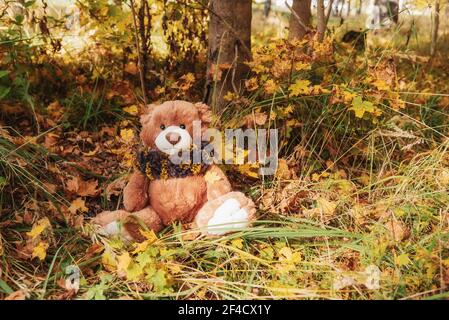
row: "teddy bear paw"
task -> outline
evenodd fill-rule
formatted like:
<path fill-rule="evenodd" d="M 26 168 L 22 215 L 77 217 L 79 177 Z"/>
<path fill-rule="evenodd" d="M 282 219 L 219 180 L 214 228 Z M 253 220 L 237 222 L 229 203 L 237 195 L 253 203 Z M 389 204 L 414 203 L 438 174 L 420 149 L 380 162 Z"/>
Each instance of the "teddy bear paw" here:
<path fill-rule="evenodd" d="M 246 228 L 249 226 L 255 215 L 255 207 L 252 201 L 239 192 L 232 192 L 207 203 L 198 214 L 195 220 L 196 224 L 201 230 L 203 234 L 214 236 L 219 236 Z"/>
<path fill-rule="evenodd" d="M 105 211 L 99 214 L 93 218 L 92 223 L 98 226 L 98 233 L 107 236 L 111 236 L 118 235 L 122 233 L 122 227 L 120 221 L 120 219 L 124 217 L 127 213 L 122 210 L 116 211 Z"/>

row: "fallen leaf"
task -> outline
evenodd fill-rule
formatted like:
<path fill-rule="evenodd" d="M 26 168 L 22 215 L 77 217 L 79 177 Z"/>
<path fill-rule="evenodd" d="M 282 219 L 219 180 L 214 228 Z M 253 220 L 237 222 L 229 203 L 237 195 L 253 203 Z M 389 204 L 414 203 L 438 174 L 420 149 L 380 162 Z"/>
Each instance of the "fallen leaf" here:
<path fill-rule="evenodd" d="M 76 213 L 78 210 L 82 212 L 88 212 L 88 208 L 85 206 L 85 202 L 82 198 L 78 198 L 73 201 L 72 201 L 70 206 L 68 209 L 72 214 L 76 214 Z"/>
<path fill-rule="evenodd" d="M 242 249 L 243 247 L 243 239 L 239 238 L 237 239 L 235 239 L 231 240 L 231 246 L 238 249 Z"/>
<path fill-rule="evenodd" d="M 276 172 L 276 177 L 287 180 L 291 178 L 292 175 L 289 168 L 286 160 L 282 158 L 281 157 L 278 161 L 278 164 Z"/>
<path fill-rule="evenodd" d="M 42 218 L 34 224 L 31 231 L 26 233 L 28 236 L 33 239 L 37 238 L 41 233 L 51 226 L 50 222 L 48 218 Z"/>
<path fill-rule="evenodd" d="M 97 189 L 98 185 L 98 181 L 94 179 L 93 179 L 86 181 L 77 176 L 70 178 L 66 183 L 66 188 L 68 192 L 74 193 L 79 196 L 85 197 L 90 196 L 95 196 L 99 194 L 100 190 Z"/>
<path fill-rule="evenodd" d="M 135 75 L 139 72 L 138 66 L 134 62 L 130 62 L 125 66 L 124 71 L 130 74 Z"/>
<path fill-rule="evenodd" d="M 334 216 L 337 205 L 337 203 L 335 202 L 330 201 L 323 197 L 319 197 L 316 201 L 316 207 L 311 209 L 304 210 L 304 213 L 306 217 L 322 217 L 326 220 L 327 220 Z"/>
<path fill-rule="evenodd" d="M 129 143 L 130 142 L 134 139 L 134 133 L 132 129 L 121 129 L 120 132 L 120 136 L 124 141 Z"/>
<path fill-rule="evenodd" d="M 46 250 L 48 249 L 49 245 L 47 242 L 42 241 L 38 243 L 38 245 L 33 248 L 32 257 L 33 258 L 37 257 L 40 261 L 43 261 L 45 259 L 46 255 Z"/>
<path fill-rule="evenodd" d="M 401 267 L 407 265 L 411 262 L 407 253 L 404 253 L 400 255 L 396 257 L 395 257 L 394 261 L 396 266 Z"/>
<path fill-rule="evenodd" d="M 117 257 L 117 271 L 122 274 L 126 274 L 126 272 L 132 260 L 128 252 L 124 252 L 124 253 Z"/>
<path fill-rule="evenodd" d="M 296 82 L 289 87 L 290 93 L 293 96 L 297 96 L 301 94 L 308 94 L 310 90 L 309 88 L 310 82 L 309 80 L 304 80 L 298 79 L 300 80 L 296 80 Z"/>
<path fill-rule="evenodd" d="M 406 227 L 403 222 L 400 221 L 393 217 L 390 221 L 385 222 L 385 227 L 387 230 L 390 236 L 394 241 L 399 242 L 405 239 L 409 236 L 409 231 Z"/>
<path fill-rule="evenodd" d="M 132 106 L 125 107 L 122 109 L 126 112 L 132 115 L 137 115 L 139 111 L 137 106 L 135 105 L 130 105 Z"/>
<path fill-rule="evenodd" d="M 6 297 L 5 300 L 25 300 L 27 296 L 27 295 L 24 290 L 20 290 L 13 292 Z"/>

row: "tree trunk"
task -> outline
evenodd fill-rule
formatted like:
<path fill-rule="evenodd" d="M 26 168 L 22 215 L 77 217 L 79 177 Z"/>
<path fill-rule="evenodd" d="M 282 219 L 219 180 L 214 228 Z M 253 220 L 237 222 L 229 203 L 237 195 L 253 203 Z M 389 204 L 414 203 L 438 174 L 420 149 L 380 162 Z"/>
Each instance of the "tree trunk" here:
<path fill-rule="evenodd" d="M 326 28 L 326 21 L 324 4 L 324 0 L 317 0 L 317 33 L 318 41 L 321 42 L 323 41 Z"/>
<path fill-rule="evenodd" d="M 399 1 L 397 0 L 392 0 L 387 2 L 387 7 L 389 12 L 389 16 L 394 23 L 397 24 L 398 24 L 399 14 Z"/>
<path fill-rule="evenodd" d="M 215 112 L 222 110 L 227 102 L 222 98 L 229 92 L 237 93 L 242 91 L 243 85 L 243 81 L 250 69 L 243 63 L 251 59 L 251 34 L 252 0 L 211 0 L 210 5 L 209 39 L 208 48 L 208 70 L 207 74 L 208 78 L 205 99 Z"/>
<path fill-rule="evenodd" d="M 302 39 L 305 35 L 307 31 L 310 26 L 311 14 L 311 0 L 293 0 L 292 11 L 290 18 L 289 27 L 289 39 Z"/>
<path fill-rule="evenodd" d="M 435 55 L 436 51 L 438 36 L 439 23 L 440 5 L 439 0 L 435 0 L 435 2 L 432 14 L 431 36 L 430 53 L 431 57 Z"/>
<path fill-rule="evenodd" d="M 360 15 L 362 11 L 362 1 L 364 0 L 358 0 L 358 5 L 356 13 L 358 15 Z"/>

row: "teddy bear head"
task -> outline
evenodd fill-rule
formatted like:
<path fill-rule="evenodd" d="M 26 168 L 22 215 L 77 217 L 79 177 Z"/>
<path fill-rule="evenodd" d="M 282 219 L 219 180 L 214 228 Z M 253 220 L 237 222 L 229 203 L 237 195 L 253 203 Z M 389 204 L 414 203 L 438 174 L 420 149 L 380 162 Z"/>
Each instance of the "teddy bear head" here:
<path fill-rule="evenodd" d="M 141 118 L 142 129 L 140 135 L 142 141 L 145 146 L 151 149 L 158 149 L 163 152 L 169 154 L 173 154 L 191 147 L 193 140 L 193 127 L 194 121 L 201 121 L 201 127 L 204 131 L 211 122 L 212 118 L 211 112 L 208 106 L 202 103 L 198 103 L 194 104 L 189 102 L 177 100 L 175 101 L 168 101 L 159 105 L 153 104 L 148 106 Z"/>

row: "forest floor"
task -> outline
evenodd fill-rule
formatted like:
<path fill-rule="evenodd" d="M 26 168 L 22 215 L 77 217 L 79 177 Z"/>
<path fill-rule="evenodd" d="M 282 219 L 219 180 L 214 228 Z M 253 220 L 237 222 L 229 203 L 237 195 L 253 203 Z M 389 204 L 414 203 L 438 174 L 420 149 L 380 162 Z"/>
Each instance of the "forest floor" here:
<path fill-rule="evenodd" d="M 258 220 L 251 228 L 216 239 L 198 238 L 195 232 L 177 223 L 157 234 L 146 232 L 146 241 L 136 245 L 102 237 L 88 221 L 96 213 L 121 206 L 123 188 L 132 169 L 133 158 L 139 141 L 137 84 L 127 80 L 118 80 L 111 84 L 87 81 L 83 73 L 53 75 L 45 81 L 64 82 L 69 78 L 79 90 L 63 98 L 46 91 L 37 98 L 44 108 L 31 108 L 23 102 L 1 102 L 0 157 L 2 172 L 0 183 L 2 189 L 0 221 L 0 297 L 10 299 L 160 299 L 280 299 L 449 299 L 449 143 L 447 119 L 449 107 L 449 64 L 443 53 L 430 62 L 419 50 L 383 48 L 376 50 L 376 56 L 389 55 L 397 57 L 397 74 L 405 74 L 402 79 L 406 82 L 401 92 L 408 97 L 406 108 L 389 108 L 389 119 L 378 120 L 376 110 L 362 102 L 367 118 L 358 117 L 354 103 L 347 113 L 331 111 L 332 103 L 319 96 L 299 102 L 307 109 L 291 111 L 295 104 L 279 103 L 273 98 L 261 99 L 253 92 L 244 98 L 250 100 L 246 114 L 233 110 L 221 116 L 222 128 L 251 120 L 261 124 L 285 117 L 282 134 L 282 156 L 276 176 L 272 179 L 261 179 L 253 167 L 223 166 L 235 189 L 241 190 L 254 199 L 258 207 Z M 188 92 L 194 85 L 190 75 L 170 83 L 171 90 L 178 93 L 170 96 L 166 87 L 166 97 L 193 98 Z M 354 59 L 346 62 L 345 67 L 373 59 L 368 54 L 356 53 Z M 72 285 L 66 281 L 75 270 L 80 272 L 80 285 Z M 325 72 L 333 79 L 345 72 L 328 67 Z M 376 82 L 376 94 L 387 91 L 381 82 Z M 277 71 L 274 65 L 270 72 L 275 76 Z M 312 106 L 317 114 L 308 115 Z M 131 65 L 128 72 L 136 74 Z"/>

